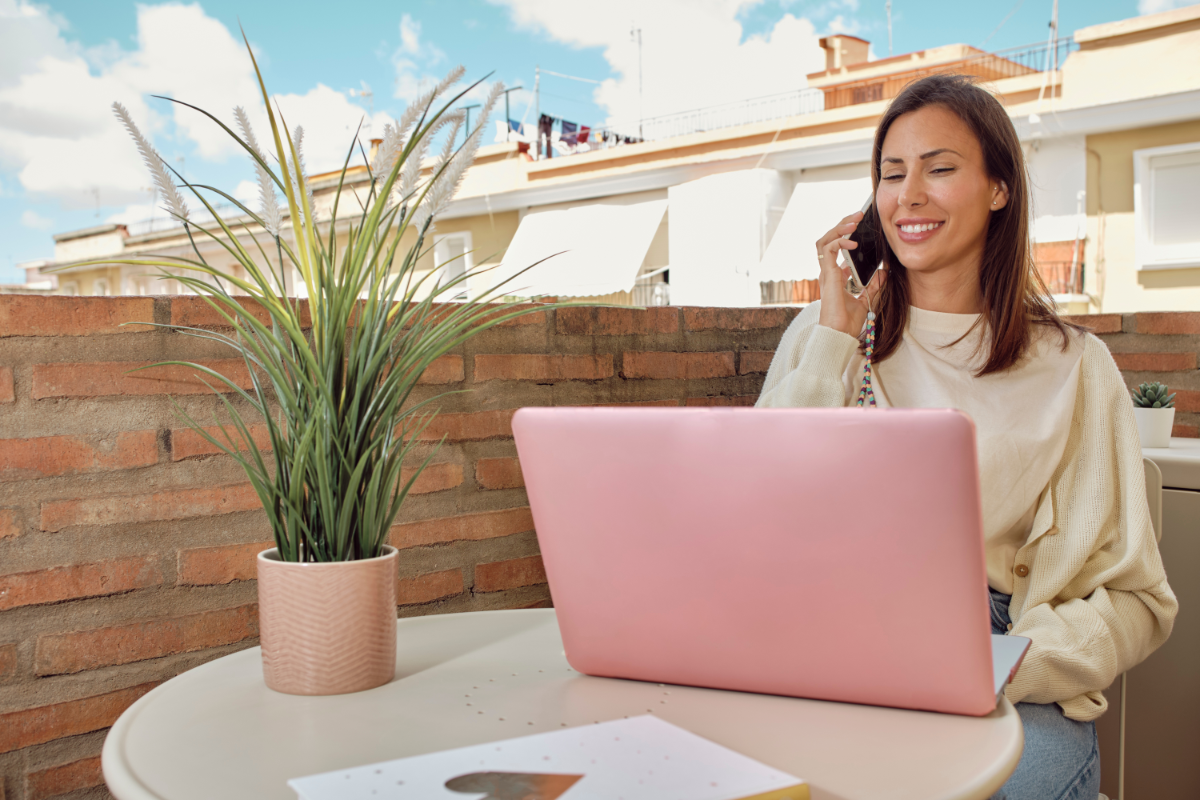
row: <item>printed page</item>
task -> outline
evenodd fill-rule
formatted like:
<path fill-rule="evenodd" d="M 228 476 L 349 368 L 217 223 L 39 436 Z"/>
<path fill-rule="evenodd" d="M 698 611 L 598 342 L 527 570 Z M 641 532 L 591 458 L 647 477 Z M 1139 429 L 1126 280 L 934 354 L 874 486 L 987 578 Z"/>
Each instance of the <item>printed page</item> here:
<path fill-rule="evenodd" d="M 288 782 L 302 800 L 553 800 L 735 800 L 809 800 L 808 787 L 800 780 L 650 715 L 636 717 L 391 761 L 295 779 Z"/>

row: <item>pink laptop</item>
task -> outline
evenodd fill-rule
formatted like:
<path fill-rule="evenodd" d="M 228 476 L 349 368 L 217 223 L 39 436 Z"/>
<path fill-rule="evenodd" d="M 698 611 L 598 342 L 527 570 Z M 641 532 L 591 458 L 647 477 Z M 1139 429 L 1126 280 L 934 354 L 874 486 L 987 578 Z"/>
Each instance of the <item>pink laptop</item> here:
<path fill-rule="evenodd" d="M 953 410 L 576 408 L 521 408 L 512 425 L 568 661 L 585 674 L 973 715 L 990 713 L 1025 652 L 1028 638 L 990 635 L 974 427 L 969 417 Z"/>

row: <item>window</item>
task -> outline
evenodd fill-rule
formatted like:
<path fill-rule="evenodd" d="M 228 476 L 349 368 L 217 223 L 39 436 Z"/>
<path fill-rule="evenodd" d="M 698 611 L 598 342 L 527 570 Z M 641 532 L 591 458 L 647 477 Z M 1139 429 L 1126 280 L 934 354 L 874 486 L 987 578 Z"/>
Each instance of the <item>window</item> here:
<path fill-rule="evenodd" d="M 78 295 L 78 285 L 75 281 L 62 283 L 59 290 L 60 294 L 68 296 L 74 296 Z"/>
<path fill-rule="evenodd" d="M 1134 151 L 1134 203 L 1136 223 L 1136 256 L 1139 269 L 1162 269 L 1200 266 L 1200 227 L 1196 223 L 1193 198 L 1200 181 L 1200 142 Z"/>
<path fill-rule="evenodd" d="M 93 289 L 92 294 L 96 296 L 107 296 L 109 293 L 107 279 L 97 279 L 93 281 Z"/>
<path fill-rule="evenodd" d="M 440 273 L 435 277 L 439 283 L 444 285 L 463 276 L 473 268 L 471 232 L 456 232 L 435 236 L 434 255 L 435 267 Z M 442 299 L 466 300 L 468 295 L 468 281 L 463 281 L 444 294 Z"/>

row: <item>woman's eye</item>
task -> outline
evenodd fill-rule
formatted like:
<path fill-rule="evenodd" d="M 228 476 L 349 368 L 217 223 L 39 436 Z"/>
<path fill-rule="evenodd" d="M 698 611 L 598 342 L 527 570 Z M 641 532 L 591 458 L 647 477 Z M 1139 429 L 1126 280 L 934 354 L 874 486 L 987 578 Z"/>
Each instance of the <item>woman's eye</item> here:
<path fill-rule="evenodd" d="M 901 174 L 894 174 L 888 175 L 883 177 L 883 180 L 888 181 L 893 181 L 902 179 L 904 176 Z"/>
<path fill-rule="evenodd" d="M 954 171 L 954 168 L 948 167 L 941 168 L 937 168 L 931 171 L 935 174 L 944 173 L 949 173 Z"/>

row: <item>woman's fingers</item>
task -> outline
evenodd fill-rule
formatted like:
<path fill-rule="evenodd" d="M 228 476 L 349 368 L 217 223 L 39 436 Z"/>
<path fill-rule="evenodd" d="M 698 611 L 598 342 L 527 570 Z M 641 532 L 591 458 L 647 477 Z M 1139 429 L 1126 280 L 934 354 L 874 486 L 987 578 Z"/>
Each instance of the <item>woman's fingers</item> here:
<path fill-rule="evenodd" d="M 817 247 L 819 251 L 833 241 L 851 234 L 863 217 L 862 212 L 856 212 L 840 220 L 839 224 L 831 229 L 817 241 Z"/>

